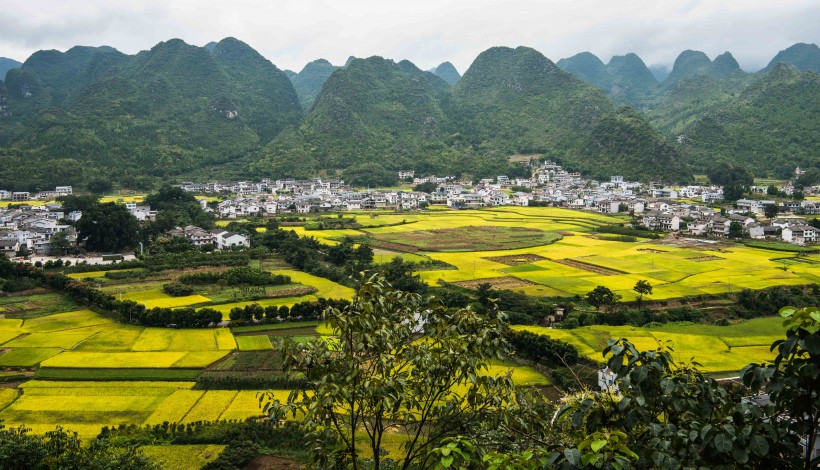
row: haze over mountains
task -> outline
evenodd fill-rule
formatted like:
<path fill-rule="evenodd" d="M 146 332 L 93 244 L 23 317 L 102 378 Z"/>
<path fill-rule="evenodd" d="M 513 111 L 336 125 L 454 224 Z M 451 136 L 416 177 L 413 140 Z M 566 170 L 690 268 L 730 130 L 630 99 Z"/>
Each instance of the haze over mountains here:
<path fill-rule="evenodd" d="M 300 72 L 282 71 L 243 42 L 230 37 L 199 48 L 174 39 L 132 56 L 107 47 L 75 47 L 64 53 L 46 50 L 34 54 L 22 65 L 9 70 L 0 89 L 0 188 L 31 188 L 67 184 L 82 185 L 95 178 L 112 179 L 132 188 L 149 185 L 159 177 L 307 177 L 319 174 L 337 174 L 354 180 L 361 174 L 389 175 L 401 167 L 427 173 L 490 176 L 517 171 L 505 158 L 514 153 L 541 153 L 594 176 L 621 174 L 629 178 L 684 181 L 716 160 L 741 162 L 760 175 L 784 176 L 799 166 L 818 165 L 820 48 L 812 44 L 797 44 L 779 53 L 765 70 L 755 74 L 743 72 L 728 51 L 712 60 L 700 51 L 682 51 L 665 81 L 659 82 L 637 54 L 616 55 L 606 64 L 588 51 L 554 63 L 533 49 L 494 47 L 480 54 L 462 77 L 448 61 L 426 73 L 408 61 L 397 62 L 377 57 L 350 60 L 340 68 L 321 58 L 306 65 Z"/>

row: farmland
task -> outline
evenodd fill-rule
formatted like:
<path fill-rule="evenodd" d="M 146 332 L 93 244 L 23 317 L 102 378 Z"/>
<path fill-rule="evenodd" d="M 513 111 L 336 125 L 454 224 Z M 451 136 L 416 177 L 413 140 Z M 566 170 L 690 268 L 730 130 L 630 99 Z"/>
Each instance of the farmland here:
<path fill-rule="evenodd" d="M 38 366 L 34 380 L 23 382 L 15 388 L 0 389 L 0 417 L 7 426 L 25 425 L 39 434 L 60 425 L 86 438 L 96 436 L 102 427 L 123 424 L 149 424 L 243 419 L 261 414 L 256 390 L 197 390 L 195 379 L 207 369 L 215 371 L 251 370 L 275 376 L 281 364 L 271 342 L 271 336 L 293 336 L 297 339 L 333 331 L 317 327 L 317 322 L 303 322 L 247 328 L 236 336 L 227 328 L 197 329 L 154 328 L 120 324 L 89 310 L 75 310 L 26 320 L 0 319 L 1 365 L 5 367 L 25 368 Z M 498 363 L 488 373 L 501 374 L 512 368 L 514 379 L 521 379 L 522 383 L 543 384 L 547 380 L 531 368 Z M 285 399 L 289 390 L 274 390 L 275 396 Z M 339 287 L 325 285 L 329 290 Z"/>
<path fill-rule="evenodd" d="M 335 333 L 327 323 L 314 321 L 193 329 L 148 327 L 121 323 L 80 306 L 61 295 L 41 289 L 28 295 L 0 297 L 0 366 L 18 374 L 22 370 L 33 379 L 0 390 L 0 417 L 6 426 L 25 424 L 37 432 L 49 431 L 59 424 L 87 438 L 96 435 L 103 426 L 244 418 L 260 415 L 256 384 L 239 391 L 202 386 L 204 379 L 282 377 L 276 339 L 286 335 L 298 340 Z M 756 246 L 677 239 L 622 241 L 594 229 L 624 222 L 623 218 L 551 208 L 498 208 L 494 209 L 378 215 L 375 219 L 358 213 L 359 229 L 308 230 L 300 226 L 285 228 L 333 245 L 348 237 L 373 244 L 375 263 L 388 263 L 395 255 L 412 262 L 426 262 L 418 274 L 428 285 L 452 284 L 473 289 L 483 283 L 536 296 L 565 297 L 583 296 L 598 285 L 608 287 L 629 302 L 637 298 L 632 288 L 638 280 L 648 280 L 654 288 L 650 301 L 782 286 L 820 283 L 820 254 L 803 255 Z M 528 326 L 513 327 L 569 342 L 588 360 L 602 361 L 601 352 L 610 338 L 627 337 L 641 349 L 657 348 L 659 342 L 672 346 L 677 361 L 697 360 L 707 373 L 732 374 L 747 364 L 773 358 L 767 347 L 783 334 L 779 318 L 761 318 L 725 326 L 670 324 L 648 328 L 596 325 L 567 330 Z M 275 256 L 251 261 L 252 267 L 291 277 L 291 284 L 264 287 L 262 293 L 248 294 L 239 287 L 222 284 L 195 285 L 193 294 L 174 297 L 163 291 L 163 285 L 191 272 L 215 271 L 220 268 L 171 269 L 155 272 L 140 268 L 119 271 L 122 276 L 108 276 L 106 270 L 71 274 L 120 300 L 131 300 L 149 307 L 214 309 L 227 321 L 231 309 L 257 303 L 263 306 L 288 306 L 320 298 L 351 299 L 355 291 L 349 287 L 293 268 Z M 486 374 L 511 374 L 516 384 L 546 386 L 551 382 L 537 370 L 512 361 L 494 361 Z M 212 460 L 219 446 L 187 446 L 187 462 Z M 165 446 L 151 446 L 146 451 L 171 466 L 180 458 Z M 284 398 L 289 391 L 277 385 L 275 395 Z"/>
<path fill-rule="evenodd" d="M 501 207 L 492 209 L 384 215 L 371 220 L 359 214 L 360 229 L 330 230 L 305 230 L 301 227 L 291 228 L 301 235 L 313 236 L 324 242 L 335 242 L 347 236 L 370 241 L 376 245 L 376 262 L 387 262 L 393 254 L 409 261 L 438 260 L 456 268 L 421 271 L 421 278 L 433 286 L 441 282 L 500 281 L 509 286 L 511 278 L 519 281 L 516 287 L 503 287 L 538 296 L 565 296 L 584 295 L 599 285 L 608 287 L 629 302 L 637 297 L 632 288 L 638 280 L 648 280 L 654 287 L 652 298 L 659 300 L 701 295 L 737 292 L 743 289 L 761 289 L 779 285 L 802 285 L 820 282 L 817 266 L 820 261 L 820 253 L 797 258 L 797 254 L 725 242 L 717 243 L 684 239 L 638 239 L 634 242 L 617 241 L 597 233 L 593 229 L 604 225 L 623 223 L 624 218 L 555 208 Z M 522 240 L 511 237 L 521 230 L 521 234 L 561 234 L 561 240 L 543 240 L 543 244 L 523 248 L 515 245 Z M 465 248 L 464 239 L 474 240 L 472 249 Z"/>
<path fill-rule="evenodd" d="M 776 354 L 770 351 L 770 344 L 784 336 L 785 330 L 781 325 L 783 320 L 778 317 L 765 317 L 751 320 L 729 326 L 720 326 L 693 324 L 667 324 L 652 328 L 623 326 L 613 326 L 599 325 L 566 330 L 517 325 L 511 328 L 520 331 L 527 331 L 567 342 L 576 347 L 580 354 L 592 360 L 599 362 L 603 360 L 602 352 L 610 338 L 627 338 L 640 350 L 656 349 L 661 345 L 672 347 L 675 361 L 686 362 L 692 360 L 702 365 L 702 370 L 711 373 L 736 372 L 749 363 L 771 361 Z"/>

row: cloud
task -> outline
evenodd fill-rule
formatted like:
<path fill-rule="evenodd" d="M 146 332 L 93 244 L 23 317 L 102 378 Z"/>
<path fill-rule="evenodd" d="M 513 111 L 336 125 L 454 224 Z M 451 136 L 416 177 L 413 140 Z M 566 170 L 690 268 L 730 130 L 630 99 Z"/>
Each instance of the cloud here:
<path fill-rule="evenodd" d="M 820 17 L 820 3 L 815 0 L 787 0 L 775 2 L 759 0 L 631 0 L 614 2 L 610 0 L 543 1 L 529 0 L 419 0 L 407 2 L 315 0 L 258 1 L 148 0 L 137 2 L 87 0 L 81 3 L 56 0 L 6 0 L 0 16 L 0 55 L 22 60 L 38 49 L 67 49 L 75 45 L 108 45 L 132 54 L 175 36 L 198 46 L 231 35 L 253 46 L 280 68 L 300 70 L 306 62 L 322 57 L 341 65 L 350 54 L 360 57 L 379 55 L 397 60 L 409 59 L 425 70 L 449 59 L 463 73 L 480 52 L 495 45 L 535 47 L 554 61 L 588 49 L 606 61 L 612 56 L 635 51 L 648 65 L 669 66 L 684 49 L 704 50 L 711 58 L 729 49 L 747 71 L 761 68 L 779 51 L 796 42 L 820 42 L 820 29 L 816 28 L 816 19 Z"/>

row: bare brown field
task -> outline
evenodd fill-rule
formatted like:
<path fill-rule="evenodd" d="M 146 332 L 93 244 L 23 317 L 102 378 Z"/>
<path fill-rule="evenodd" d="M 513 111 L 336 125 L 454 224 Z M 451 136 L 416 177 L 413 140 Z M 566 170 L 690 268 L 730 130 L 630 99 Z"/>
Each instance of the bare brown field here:
<path fill-rule="evenodd" d="M 513 277 L 498 277 L 494 278 L 489 278 L 466 281 L 455 282 L 456 285 L 472 289 L 477 288 L 480 284 L 489 283 L 493 289 L 515 289 L 535 285 L 536 283 Z"/>
<path fill-rule="evenodd" d="M 546 260 L 547 258 L 534 254 L 525 254 L 504 256 L 486 257 L 487 260 L 511 266 L 517 266 L 525 264 L 529 264 L 538 261 Z"/>

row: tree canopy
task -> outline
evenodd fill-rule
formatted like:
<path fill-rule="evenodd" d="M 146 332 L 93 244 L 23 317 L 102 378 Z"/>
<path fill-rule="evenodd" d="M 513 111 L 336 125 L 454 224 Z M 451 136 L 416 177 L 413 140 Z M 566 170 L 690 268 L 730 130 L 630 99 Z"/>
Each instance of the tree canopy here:
<path fill-rule="evenodd" d="M 318 338 L 305 342 L 283 341 L 282 346 L 286 370 L 305 374 L 307 386 L 292 392 L 284 405 L 269 395 L 265 409 L 273 420 L 278 421 L 289 413 L 300 416 L 304 425 L 316 439 L 314 457 L 320 465 L 379 469 L 383 464 L 383 440 L 388 434 L 399 433 L 408 439 L 398 459 L 402 468 L 432 468 L 431 450 L 448 438 L 471 433 L 476 423 L 500 412 L 503 407 L 516 400 L 510 376 L 494 377 L 484 373 L 491 359 L 507 356 L 509 347 L 503 336 L 504 322 L 466 309 L 447 309 L 433 304 L 420 295 L 393 289 L 382 276 L 374 275 L 365 279 L 350 305 L 341 310 L 333 309 L 327 313 L 339 339 Z"/>
<path fill-rule="evenodd" d="M 81 218 L 76 224 L 80 240 L 84 242 L 88 250 L 108 252 L 115 252 L 136 246 L 139 239 L 140 226 L 138 220 L 122 205 L 111 202 L 92 205 L 85 210 Z"/>

